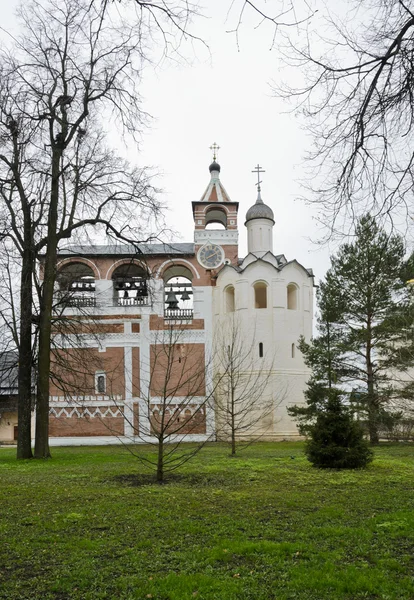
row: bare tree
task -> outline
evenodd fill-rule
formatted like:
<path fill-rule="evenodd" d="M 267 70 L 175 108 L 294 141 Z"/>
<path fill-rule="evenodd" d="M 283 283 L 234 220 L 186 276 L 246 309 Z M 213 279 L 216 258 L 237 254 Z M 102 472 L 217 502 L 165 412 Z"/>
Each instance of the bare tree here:
<path fill-rule="evenodd" d="M 217 380 L 214 399 L 217 432 L 218 438 L 229 442 L 231 446 L 231 455 L 235 455 L 242 441 L 250 443 L 269 433 L 274 423 L 274 412 L 285 396 L 287 390 L 274 379 L 274 349 L 268 348 L 264 350 L 263 343 L 257 343 L 254 333 L 254 325 L 250 336 L 246 336 L 238 316 L 234 313 L 229 313 L 217 329 L 219 333 L 214 341 L 214 367 Z"/>
<path fill-rule="evenodd" d="M 2 50 L 0 58 L 0 192 L 2 200 L 2 236 L 14 244 L 20 255 L 19 388 L 19 422 L 18 458 L 30 457 L 30 419 L 26 419 L 31 389 L 33 291 L 35 282 L 39 300 L 38 317 L 39 322 L 35 457 L 49 457 L 48 436 L 50 345 L 57 250 L 59 242 L 90 226 L 99 226 L 106 234 L 135 243 L 147 239 L 150 234 L 142 229 L 160 209 L 145 169 L 131 169 L 126 162 L 114 156 L 98 123 L 102 118 L 114 117 L 124 132 L 136 137 L 146 117 L 141 109 L 138 89 L 143 59 L 142 48 L 146 42 L 145 31 L 124 19 L 110 2 L 92 3 L 82 0 L 48 1 L 41 3 L 34 0 L 19 10 L 23 31 L 21 39 L 13 39 L 10 48 Z M 41 281 L 34 280 L 37 258 L 43 254 Z"/>
<path fill-rule="evenodd" d="M 209 372 L 211 368 L 211 358 L 206 357 L 204 343 L 187 343 L 186 338 L 186 329 L 178 324 L 171 324 L 165 329 L 155 330 L 151 342 L 149 364 L 143 366 L 140 376 L 140 399 L 131 416 L 123 407 L 123 413 L 131 432 L 130 441 L 146 442 L 156 448 L 155 459 L 139 446 L 126 445 L 127 449 L 146 465 L 156 469 L 156 480 L 162 482 L 166 474 L 176 470 L 193 457 L 213 435 L 212 425 L 209 421 L 209 411 L 214 393 L 213 383 L 209 381 Z M 192 440 L 194 444 L 184 444 Z"/>
<path fill-rule="evenodd" d="M 336 7 L 342 14 L 330 14 L 325 6 L 317 18 L 296 36 L 291 36 L 284 53 L 288 64 L 300 68 L 304 79 L 303 85 L 278 87 L 278 94 L 297 101 L 298 111 L 305 115 L 309 129 L 313 136 L 314 151 L 310 153 L 310 176 L 305 185 L 315 194 L 309 200 L 321 206 L 324 222 L 332 232 L 343 229 L 345 223 L 368 211 L 376 216 L 380 215 L 393 221 L 403 215 L 408 225 L 413 217 L 413 124 L 414 106 L 412 89 L 414 70 L 412 57 L 414 46 L 414 12 L 410 4 L 402 0 L 355 0 Z"/>
<path fill-rule="evenodd" d="M 236 39 L 237 47 L 240 48 L 240 32 L 246 15 L 256 19 L 255 28 L 265 25 L 269 26 L 271 30 L 271 36 L 270 51 L 276 47 L 279 34 L 292 28 L 296 28 L 310 20 L 314 13 L 309 4 L 306 0 L 280 0 L 275 3 L 276 7 L 270 7 L 266 0 L 232 0 L 229 2 L 228 21 L 232 24 L 232 28 L 227 32 L 235 35 Z"/>

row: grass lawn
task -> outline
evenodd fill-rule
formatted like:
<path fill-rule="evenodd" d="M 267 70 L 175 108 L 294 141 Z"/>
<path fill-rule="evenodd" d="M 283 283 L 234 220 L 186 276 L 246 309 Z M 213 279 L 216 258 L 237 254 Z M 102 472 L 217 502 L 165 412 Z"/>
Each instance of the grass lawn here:
<path fill-rule="evenodd" d="M 53 448 L 53 460 L 16 462 L 13 449 L 0 449 L 0 598 L 9 600 L 130 599 L 185 600 L 189 599 L 260 600 L 414 599 L 414 445 L 384 445 L 376 450 L 374 463 L 365 471 L 343 472 L 316 470 L 305 460 L 301 443 L 261 443 L 250 447 L 234 459 L 229 458 L 226 446 L 209 445 L 170 482 L 161 486 L 150 482 L 141 465 L 122 447 L 83 448 Z"/>

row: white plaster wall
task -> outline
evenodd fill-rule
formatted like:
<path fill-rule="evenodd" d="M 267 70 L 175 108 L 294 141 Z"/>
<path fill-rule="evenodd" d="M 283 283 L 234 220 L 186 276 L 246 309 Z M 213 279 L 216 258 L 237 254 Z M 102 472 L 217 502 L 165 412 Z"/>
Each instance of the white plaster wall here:
<path fill-rule="evenodd" d="M 254 219 L 246 223 L 248 239 L 248 251 L 259 255 L 267 252 L 268 251 L 273 252 L 273 229 L 274 223 L 268 219 Z"/>
<path fill-rule="evenodd" d="M 294 262 L 287 265 L 280 271 L 264 260 L 256 260 L 247 265 L 242 274 L 231 268 L 223 269 L 219 274 L 214 292 L 214 303 L 215 327 L 220 329 L 220 323 L 226 320 L 225 288 L 231 284 L 235 289 L 235 315 L 248 345 L 253 338 L 255 341 L 254 352 L 258 351 L 258 343 L 263 342 L 264 356 L 268 364 L 272 364 L 272 374 L 268 384 L 269 392 L 277 390 L 278 399 L 275 403 L 272 419 L 268 419 L 261 432 L 264 438 L 289 438 L 298 436 L 297 426 L 287 414 L 287 406 L 304 403 L 304 393 L 309 376 L 309 372 L 297 347 L 298 338 L 302 335 L 309 339 L 312 332 L 313 300 L 313 280 L 301 266 Z M 267 309 L 254 309 L 254 283 L 259 281 L 267 283 Z M 287 310 L 287 287 L 290 282 L 298 285 L 298 309 L 294 310 Z M 292 344 L 295 344 L 294 355 L 292 358 Z M 261 368 L 259 357 L 256 364 Z M 269 430 L 269 421 L 273 424 Z"/>

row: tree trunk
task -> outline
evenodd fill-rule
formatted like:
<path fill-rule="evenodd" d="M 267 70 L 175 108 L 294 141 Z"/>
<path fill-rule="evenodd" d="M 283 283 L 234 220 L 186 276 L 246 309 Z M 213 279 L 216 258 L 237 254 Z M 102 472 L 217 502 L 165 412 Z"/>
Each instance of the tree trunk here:
<path fill-rule="evenodd" d="M 372 329 L 371 318 L 368 316 L 367 323 L 367 335 L 366 358 L 367 386 L 367 400 L 368 424 L 370 443 L 374 445 L 379 443 L 378 422 L 378 409 L 377 400 L 375 395 L 374 376 L 372 360 Z"/>
<path fill-rule="evenodd" d="M 233 457 L 236 453 L 236 433 L 235 412 L 234 390 L 232 387 L 231 394 L 231 454 Z"/>
<path fill-rule="evenodd" d="M 164 478 L 164 466 L 163 461 L 164 443 L 163 439 L 159 439 L 158 450 L 157 471 L 156 476 L 157 482 L 163 482 Z"/>
<path fill-rule="evenodd" d="M 35 448 L 35 458 L 50 458 L 49 439 L 49 386 L 51 339 L 51 325 L 53 302 L 54 286 L 56 274 L 57 240 L 57 226 L 59 191 L 59 172 L 61 152 L 55 150 L 52 159 L 52 175 L 48 224 L 48 239 L 45 258 L 44 277 L 40 302 L 40 322 L 37 390 Z"/>
<path fill-rule="evenodd" d="M 25 248 L 23 253 L 21 277 L 20 302 L 20 324 L 19 347 L 18 358 L 19 362 L 18 371 L 18 428 L 17 451 L 17 459 L 23 459 L 32 458 L 31 441 L 32 384 L 32 304 L 33 298 L 32 277 L 34 265 L 34 255 L 31 248 Z M 28 229 L 25 223 L 24 238 L 28 235 L 31 239 L 30 224 L 29 222 Z"/>
<path fill-rule="evenodd" d="M 373 404 L 368 407 L 368 421 L 369 433 L 370 441 L 371 445 L 375 445 L 379 443 L 378 420 L 378 408 Z"/>

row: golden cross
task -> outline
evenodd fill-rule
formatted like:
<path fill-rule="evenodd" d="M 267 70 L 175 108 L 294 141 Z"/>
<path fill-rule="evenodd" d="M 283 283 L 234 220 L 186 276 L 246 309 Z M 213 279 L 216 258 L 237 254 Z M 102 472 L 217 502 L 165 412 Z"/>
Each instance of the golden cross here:
<path fill-rule="evenodd" d="M 211 149 L 213 153 L 213 161 L 216 161 L 217 156 L 217 152 L 220 148 L 220 146 L 219 146 L 214 142 L 210 147 L 210 151 Z"/>
<path fill-rule="evenodd" d="M 260 179 L 260 175 L 261 173 L 265 173 L 265 169 L 264 171 L 258 164 L 254 169 L 252 172 L 253 173 L 257 173 L 257 178 L 258 180 L 256 185 L 259 193 L 261 190 L 260 185 L 262 182 Z"/>

